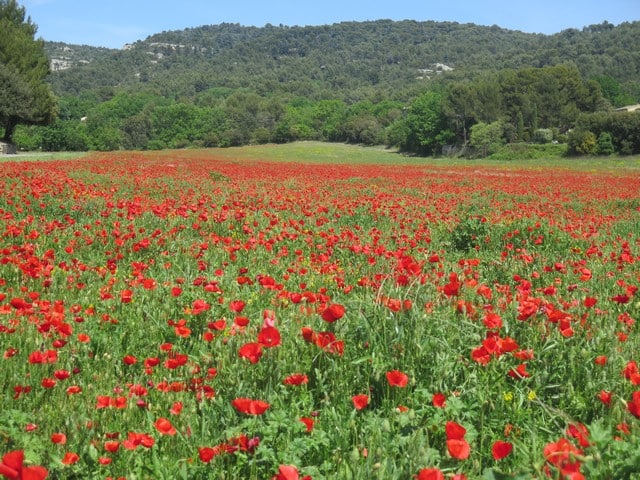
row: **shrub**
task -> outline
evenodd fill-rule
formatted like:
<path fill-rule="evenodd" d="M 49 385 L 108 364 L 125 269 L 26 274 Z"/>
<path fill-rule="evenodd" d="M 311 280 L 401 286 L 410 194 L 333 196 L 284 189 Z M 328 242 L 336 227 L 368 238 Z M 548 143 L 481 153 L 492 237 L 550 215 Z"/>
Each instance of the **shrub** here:
<path fill-rule="evenodd" d="M 451 234 L 451 242 L 454 249 L 460 251 L 467 251 L 478 248 L 486 235 L 487 235 L 488 229 L 484 219 L 476 216 L 470 216 L 462 220 L 456 225 Z"/>
<path fill-rule="evenodd" d="M 533 134 L 533 141 L 536 143 L 544 144 L 552 142 L 553 138 L 553 133 L 551 129 L 536 129 Z"/>
<path fill-rule="evenodd" d="M 597 140 L 597 153 L 600 155 L 610 155 L 616 152 L 612 141 L 612 137 L 610 133 L 606 132 L 601 132 Z"/>
<path fill-rule="evenodd" d="M 590 155 L 596 153 L 597 145 L 597 140 L 595 135 L 591 131 L 585 130 L 577 129 L 570 132 L 568 140 L 569 146 L 569 154 L 586 155 Z"/>

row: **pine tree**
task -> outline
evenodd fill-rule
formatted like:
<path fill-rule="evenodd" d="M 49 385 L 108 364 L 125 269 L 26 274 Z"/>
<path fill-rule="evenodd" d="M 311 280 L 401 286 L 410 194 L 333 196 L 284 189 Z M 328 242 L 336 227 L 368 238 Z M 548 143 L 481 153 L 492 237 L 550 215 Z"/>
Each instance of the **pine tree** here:
<path fill-rule="evenodd" d="M 0 0 L 0 71 L 0 127 L 3 131 L 3 141 L 10 143 L 16 126 L 20 124 L 42 125 L 50 123 L 54 119 L 56 111 L 56 100 L 45 80 L 49 72 L 49 61 L 44 49 L 44 41 L 35 38 L 37 27 L 26 14 L 24 7 L 19 6 L 15 0 Z"/>

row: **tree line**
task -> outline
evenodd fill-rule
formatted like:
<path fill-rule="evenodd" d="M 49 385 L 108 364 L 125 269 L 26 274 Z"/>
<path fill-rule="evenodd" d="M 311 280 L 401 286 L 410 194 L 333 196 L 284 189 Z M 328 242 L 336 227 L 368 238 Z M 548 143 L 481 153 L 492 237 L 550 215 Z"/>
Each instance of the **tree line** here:
<path fill-rule="evenodd" d="M 563 144 L 574 154 L 639 153 L 638 115 L 615 112 L 613 107 L 640 102 L 640 81 L 629 70 L 640 70 L 640 21 L 616 26 L 606 23 L 549 36 L 445 22 L 354 22 L 318 27 L 244 27 L 228 24 L 158 34 L 118 52 L 82 46 L 71 53 L 78 66 L 48 75 L 44 42 L 35 38 L 36 27 L 14 0 L 0 0 L 0 20 L 10 34 L 0 38 L 0 131 L 22 149 L 56 151 L 139 149 L 234 146 L 259 143 L 313 140 L 385 145 L 418 155 L 462 154 L 472 156 L 496 155 L 507 146 L 530 144 Z M 49 44 L 49 48 L 68 51 L 64 44 Z M 456 67 L 437 62 L 438 58 Z"/>
<path fill-rule="evenodd" d="M 248 89 L 211 88 L 203 92 L 192 101 L 176 100 L 150 93 L 119 91 L 106 101 L 73 96 L 61 97 L 57 120 L 50 126 L 27 126 L 17 129 L 15 140 L 21 148 L 58 151 L 134 149 L 139 150 L 196 147 L 222 147 L 264 143 L 281 143 L 302 140 L 313 140 L 394 146 L 405 152 L 421 155 L 439 155 L 456 152 L 474 156 L 487 156 L 495 153 L 506 144 L 563 142 L 575 154 L 640 153 L 640 115 L 613 111 L 597 79 L 583 80 L 576 67 L 560 65 L 551 67 L 511 69 L 483 73 L 472 79 L 440 78 L 408 102 L 382 99 L 376 102 L 367 100 L 351 103 L 338 99 L 315 100 L 302 97 L 289 98 L 259 95 Z"/>

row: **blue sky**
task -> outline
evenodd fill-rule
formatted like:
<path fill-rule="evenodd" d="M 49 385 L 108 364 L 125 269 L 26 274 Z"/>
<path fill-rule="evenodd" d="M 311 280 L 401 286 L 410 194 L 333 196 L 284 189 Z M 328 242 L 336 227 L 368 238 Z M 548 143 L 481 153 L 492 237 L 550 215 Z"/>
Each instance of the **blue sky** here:
<path fill-rule="evenodd" d="M 578 28 L 607 21 L 616 25 L 625 21 L 640 20 L 640 0 L 392 0 L 388 1 L 368 0 L 181 0 L 160 0 L 150 1 L 128 0 L 18 0 L 38 27 L 38 36 L 47 40 L 114 48 L 120 48 L 125 44 L 145 39 L 149 35 L 163 31 L 227 22 L 245 25 L 263 26 L 268 23 L 275 25 L 321 25 L 353 20 L 358 21 L 385 19 L 401 20 L 408 19 L 423 21 L 429 20 L 492 25 L 528 32 L 552 34 L 567 28 Z"/>

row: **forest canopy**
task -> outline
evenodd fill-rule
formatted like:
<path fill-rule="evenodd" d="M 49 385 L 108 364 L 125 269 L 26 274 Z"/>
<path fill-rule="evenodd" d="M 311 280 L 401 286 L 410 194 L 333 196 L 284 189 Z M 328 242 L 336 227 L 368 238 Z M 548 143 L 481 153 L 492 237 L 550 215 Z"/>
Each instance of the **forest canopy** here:
<path fill-rule="evenodd" d="M 640 22 L 592 25 L 581 30 L 569 29 L 554 35 L 532 34 L 470 24 L 382 20 L 369 22 L 350 22 L 312 27 L 212 25 L 156 34 L 117 51 L 49 43 L 47 49 L 54 62 L 65 62 L 65 68 L 54 72 L 48 80 L 60 100 L 60 116 L 52 127 L 19 129 L 18 144 L 26 149 L 73 150 L 149 149 L 224 146 L 308 139 L 386 145 L 423 156 L 462 151 L 472 155 L 489 154 L 501 145 L 526 142 L 559 142 L 572 147 L 569 135 L 584 115 L 613 111 L 617 107 L 640 102 Z M 625 138 L 611 143 L 617 153 L 638 153 L 640 147 L 633 138 Z M 590 122 L 588 131 L 597 138 L 604 132 L 616 139 L 618 134 L 602 130 L 604 123 Z M 495 138 L 488 145 L 477 138 L 488 129 Z"/>

